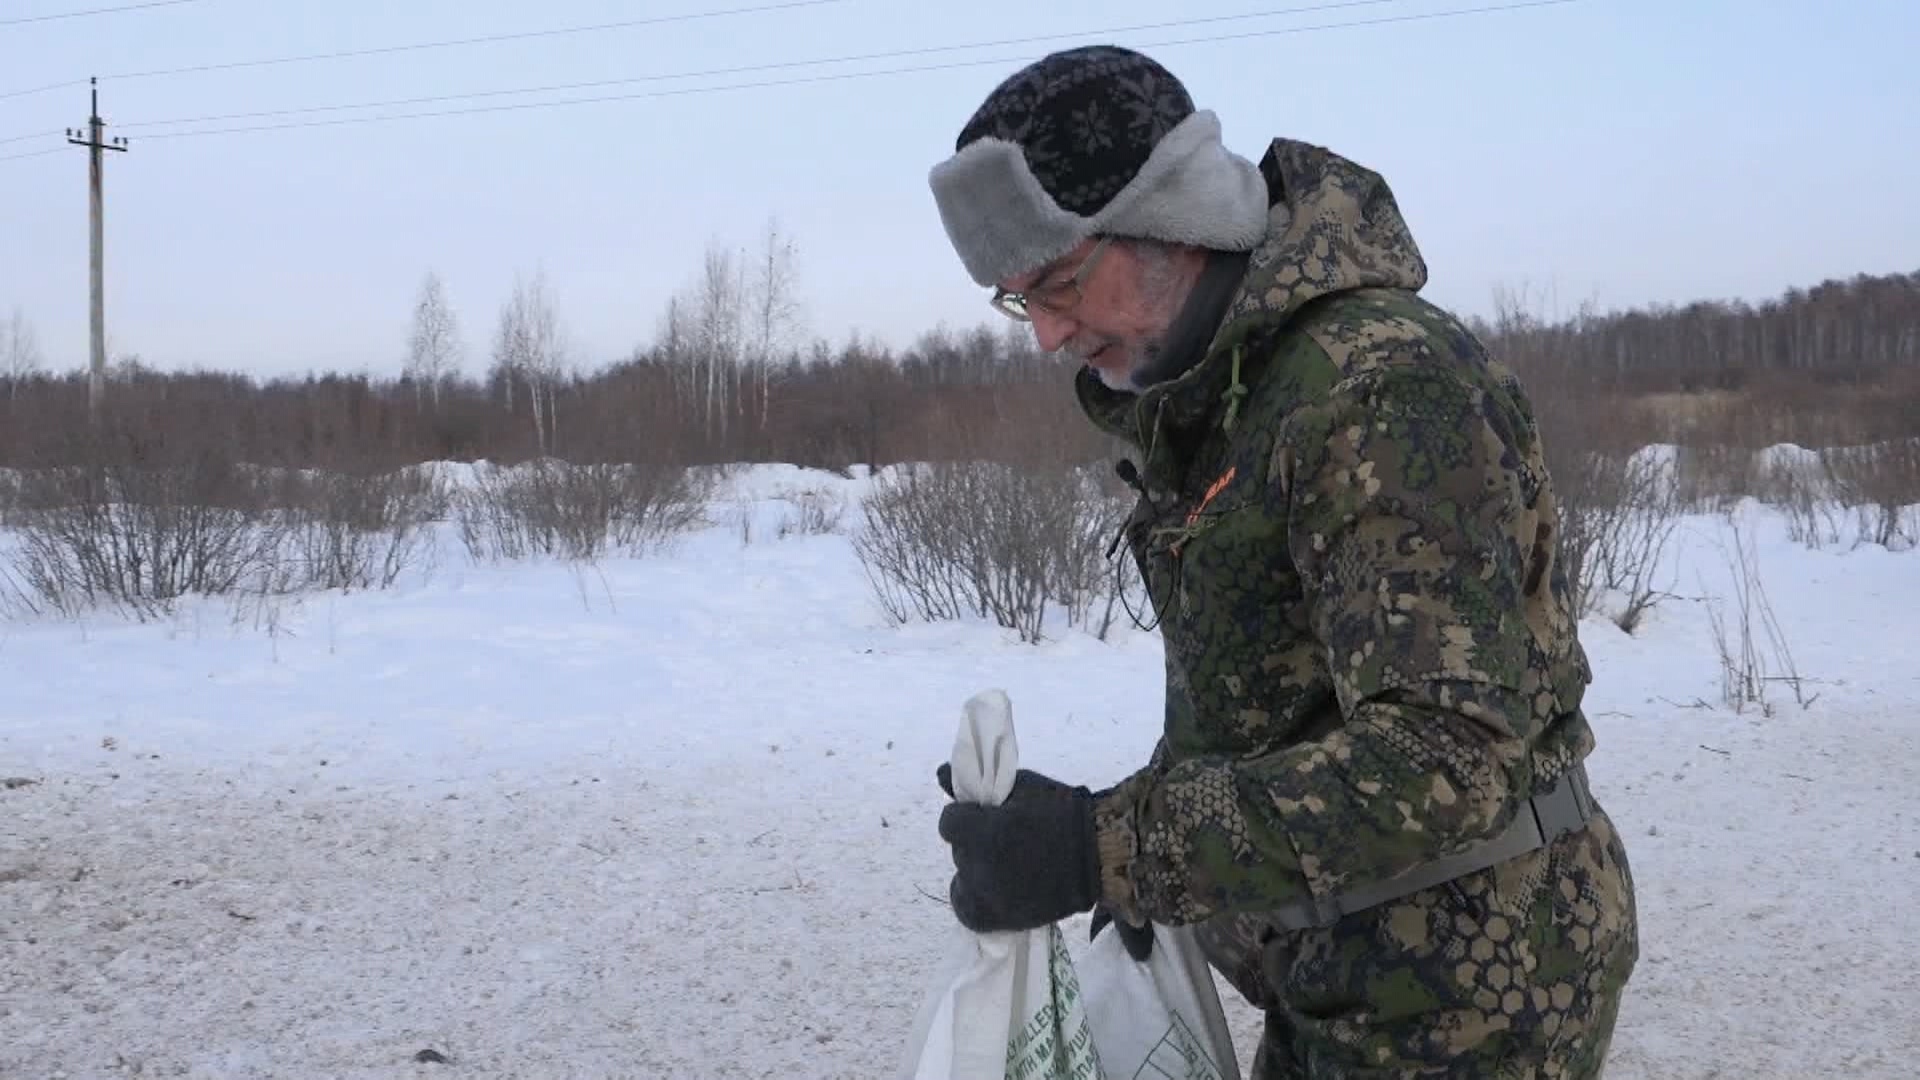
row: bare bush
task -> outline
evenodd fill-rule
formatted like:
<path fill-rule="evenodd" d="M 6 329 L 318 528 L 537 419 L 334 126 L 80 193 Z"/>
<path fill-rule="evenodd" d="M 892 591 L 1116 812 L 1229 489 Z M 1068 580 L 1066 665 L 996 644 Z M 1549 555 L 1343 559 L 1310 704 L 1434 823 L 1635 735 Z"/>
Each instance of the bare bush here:
<path fill-rule="evenodd" d="M 1597 581 L 1600 562 L 1595 556 L 1609 528 L 1609 519 L 1618 513 L 1626 497 L 1624 480 L 1626 465 L 1622 460 L 1593 451 L 1563 450 L 1552 455 L 1556 460 L 1552 466 L 1560 520 L 1556 557 L 1564 569 L 1574 594 L 1575 610 L 1582 616 L 1591 613 L 1598 601 Z"/>
<path fill-rule="evenodd" d="M 1601 458 L 1608 462 L 1607 501 L 1596 506 L 1592 551 L 1582 559 L 1585 574 L 1580 587 L 1587 602 L 1596 602 L 1602 589 L 1619 596 L 1621 606 L 1611 616 L 1622 630 L 1632 634 L 1651 610 L 1669 593 L 1656 586 L 1655 576 L 1664 561 L 1665 552 L 1682 516 L 1679 498 L 1669 470 L 1651 455 L 1638 454 L 1622 462 Z"/>
<path fill-rule="evenodd" d="M 1107 543 L 1126 508 L 1082 469 L 971 462 L 931 464 L 903 470 L 894 478 L 876 480 L 863 506 L 866 527 L 853 538 L 854 548 L 885 612 L 896 622 L 983 617 L 1016 631 L 1023 643 L 1041 641 L 1051 609 L 1061 608 L 1069 626 L 1086 626 L 1104 639 L 1112 624 L 1113 580 L 1103 563 Z M 1093 620 L 1094 607 L 1106 602 L 1099 622 Z"/>
<path fill-rule="evenodd" d="M 1689 511 L 1727 513 L 1744 498 L 1757 496 L 1762 490 L 1761 473 L 1757 455 L 1744 445 L 1710 444 L 1685 444 L 1677 447 L 1676 480 L 1680 504 Z"/>
<path fill-rule="evenodd" d="M 1725 557 L 1732 581 L 1734 616 L 1732 623 L 1721 612 L 1719 599 L 1709 597 L 1708 612 L 1720 663 L 1722 700 L 1737 713 L 1756 706 L 1768 717 L 1774 712 L 1768 694 L 1770 683 L 1788 683 L 1802 708 L 1811 705 L 1817 694 L 1810 698 L 1806 691 L 1807 680 L 1798 672 L 1783 630 L 1765 591 L 1756 554 L 1736 518 L 1728 517 L 1733 539 L 1734 554 Z M 1756 643 L 1756 627 L 1765 638 Z"/>
<path fill-rule="evenodd" d="M 1860 542 L 1877 544 L 1896 550 L 1911 548 L 1920 537 L 1920 452 L 1920 440 L 1904 439 L 1877 445 L 1839 448 L 1824 451 L 1821 457 L 1839 504 L 1854 508 L 1858 516 Z"/>
<path fill-rule="evenodd" d="M 1611 616 L 1624 632 L 1633 633 L 1648 612 L 1668 594 L 1654 580 L 1681 515 L 1670 472 L 1650 455 L 1617 456 L 1594 451 L 1560 453 L 1554 473 L 1561 525 L 1556 556 L 1565 567 L 1577 611 L 1583 617 L 1599 611 L 1610 593 L 1618 596 L 1620 606 Z"/>
<path fill-rule="evenodd" d="M 1084 627 L 1102 641 L 1107 640 L 1121 610 L 1125 610 L 1135 625 L 1144 628 L 1139 615 L 1151 608 L 1144 583 L 1129 548 L 1119 536 L 1137 501 L 1136 493 L 1120 481 L 1111 469 L 1085 467 L 1074 470 L 1082 477 L 1078 489 L 1082 501 L 1075 510 L 1069 530 L 1070 542 L 1062 547 L 1057 567 L 1060 583 L 1056 593 L 1070 625 Z"/>
<path fill-rule="evenodd" d="M 1527 385 L 1552 478 L 1559 520 L 1555 555 L 1571 586 L 1576 611 L 1582 618 L 1598 611 L 1611 592 L 1619 595 L 1620 607 L 1611 616 L 1624 631 L 1631 633 L 1666 594 L 1654 581 L 1682 512 L 1673 469 L 1667 460 L 1603 419 L 1609 410 L 1594 407 L 1594 389 L 1545 362 L 1540 362 L 1539 376 Z"/>
<path fill-rule="evenodd" d="M 737 529 L 742 548 L 753 544 L 754 521 L 758 513 L 758 500 L 748 493 L 736 493 L 732 499 L 731 522 Z"/>
<path fill-rule="evenodd" d="M 451 498 L 445 484 L 428 471 L 416 469 L 382 473 L 336 471 L 299 476 L 285 501 L 289 555 L 299 568 L 299 587 L 314 589 L 390 588 L 401 574 L 435 553 L 431 524 L 445 512 Z"/>
<path fill-rule="evenodd" d="M 19 498 L 20 535 L 15 572 L 44 608 L 70 615 L 100 604 L 118 605 L 143 620 L 166 613 L 177 598 L 189 594 L 216 595 L 231 592 L 253 577 L 274 575 L 284 533 L 270 513 L 269 485 L 214 455 L 187 462 L 153 465 L 130 463 L 92 464 L 31 471 L 23 476 Z"/>
<path fill-rule="evenodd" d="M 833 534 L 839 531 L 847 508 L 845 498 L 834 491 L 793 491 L 783 496 L 793 509 L 783 520 L 779 528 L 780 538 L 796 535 L 804 536 Z"/>
<path fill-rule="evenodd" d="M 1520 377 L 1544 450 L 1560 521 L 1554 556 L 1571 586 L 1576 611 L 1581 618 L 1597 612 L 1610 591 L 1621 595 L 1621 607 L 1612 617 L 1629 634 L 1665 594 L 1653 582 L 1680 515 L 1676 478 L 1661 457 L 1649 451 L 1661 428 L 1660 417 L 1634 404 L 1600 368 L 1574 363 L 1575 342 L 1567 326 L 1559 326 L 1529 308 L 1526 296 L 1502 289 L 1496 292 L 1496 322 L 1482 329 L 1496 355 Z"/>
<path fill-rule="evenodd" d="M 17 522 L 19 495 L 21 481 L 18 473 L 14 470 L 0 468 L 0 529 L 14 526 Z"/>
<path fill-rule="evenodd" d="M 929 622 L 963 618 L 969 611 L 984 615 L 984 606 L 969 590 L 966 540 L 955 522 L 954 506 L 980 501 L 967 489 L 973 472 L 962 467 L 934 465 L 901 468 L 895 478 L 876 478 L 862 504 L 865 528 L 853 538 L 853 546 L 885 612 L 895 623 L 904 623 L 916 616 Z"/>
<path fill-rule="evenodd" d="M 1791 456 L 1775 457 L 1766 468 L 1764 501 L 1781 511 L 1785 517 L 1790 539 L 1815 550 L 1840 541 L 1840 525 L 1824 458 L 1816 459 L 1812 464 Z"/>
<path fill-rule="evenodd" d="M 0 561 L 0 618 L 34 617 L 47 613 L 44 601 L 34 590 L 23 583 L 9 561 Z"/>
<path fill-rule="evenodd" d="M 403 572 L 432 554 L 431 523 L 446 509 L 447 491 L 428 471 L 415 469 L 383 474 L 344 472 L 295 473 L 237 466 L 214 454 L 157 465 L 123 462 L 30 470 L 20 473 L 11 608 L 28 613 L 73 615 L 96 606 L 115 606 L 144 620 L 166 614 L 180 596 L 244 594 L 265 600 L 305 590 L 389 588 Z"/>
<path fill-rule="evenodd" d="M 682 533 L 699 520 L 702 510 L 692 478 L 685 469 L 600 463 L 578 465 L 543 459 L 511 468 L 486 464 L 476 469 L 474 486 L 463 491 L 455 498 L 455 512 L 463 541 L 475 560 L 519 560 L 539 555 L 590 561 L 613 549 L 639 554 Z"/>

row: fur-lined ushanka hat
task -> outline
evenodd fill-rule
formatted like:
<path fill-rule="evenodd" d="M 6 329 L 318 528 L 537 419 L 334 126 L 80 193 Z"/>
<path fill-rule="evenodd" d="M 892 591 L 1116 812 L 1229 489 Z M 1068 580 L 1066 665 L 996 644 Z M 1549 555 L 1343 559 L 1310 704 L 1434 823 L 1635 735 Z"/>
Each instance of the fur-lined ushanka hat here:
<path fill-rule="evenodd" d="M 969 274 L 984 287 L 1042 266 L 1094 234 L 1148 238 L 1227 251 L 1249 251 L 1264 237 L 1269 197 L 1257 165 L 1223 147 L 1217 115 L 1196 108 L 1184 86 L 1162 66 L 1142 54 L 1113 46 L 1091 46 L 1052 54 L 1012 75 L 992 92 L 961 131 L 954 155 L 931 170 L 930 182 L 946 231 Z"/>

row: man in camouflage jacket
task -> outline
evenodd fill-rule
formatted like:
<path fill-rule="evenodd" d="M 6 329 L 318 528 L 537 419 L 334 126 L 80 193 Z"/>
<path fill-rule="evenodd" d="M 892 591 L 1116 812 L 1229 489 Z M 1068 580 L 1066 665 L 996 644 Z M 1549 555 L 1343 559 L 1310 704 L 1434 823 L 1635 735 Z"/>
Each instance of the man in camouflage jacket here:
<path fill-rule="evenodd" d="M 1027 770 L 1001 807 L 949 803 L 939 825 L 957 866 L 950 893 L 958 919 L 975 930 L 1030 929 L 1090 909 L 1146 957 L 1153 923 L 1195 927 L 1213 965 L 1268 1018 L 1254 1077 L 1598 1077 L 1639 946 L 1633 886 L 1620 836 L 1586 790 L 1583 761 L 1595 743 L 1580 704 L 1590 678 L 1556 545 L 1557 505 L 1526 395 L 1457 320 L 1419 297 L 1427 268 L 1386 184 L 1376 174 L 1315 146 L 1277 138 L 1257 165 L 1223 149 L 1217 123 L 1159 64 L 1128 50 L 1100 47 L 1059 52 L 1006 79 L 984 103 L 930 179 L 944 224 L 968 271 L 1007 313 L 1032 322 L 1042 347 L 1078 357 L 1077 398 L 1090 420 L 1134 449 L 1121 471 L 1141 492 L 1127 535 L 1166 645 L 1165 733 L 1145 768 L 1098 794 Z"/>

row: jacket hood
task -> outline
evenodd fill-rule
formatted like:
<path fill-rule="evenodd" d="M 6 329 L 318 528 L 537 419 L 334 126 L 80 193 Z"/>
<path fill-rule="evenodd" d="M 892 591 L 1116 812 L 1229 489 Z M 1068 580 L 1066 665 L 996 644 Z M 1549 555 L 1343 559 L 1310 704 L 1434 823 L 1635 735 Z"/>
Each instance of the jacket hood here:
<path fill-rule="evenodd" d="M 1075 375 L 1075 390 L 1082 408 L 1101 431 L 1145 447 L 1162 424 L 1180 429 L 1198 426 L 1223 409 L 1229 426 L 1246 388 L 1240 380 L 1241 352 L 1249 336 L 1284 326 L 1311 302 L 1327 296 L 1369 288 L 1422 289 L 1427 281 L 1427 267 L 1388 185 L 1380 175 L 1324 148 L 1288 139 L 1273 139 L 1259 165 L 1271 198 L 1265 237 L 1251 254 L 1244 277 L 1202 360 L 1180 377 L 1138 393 L 1112 390 L 1084 367 Z"/>

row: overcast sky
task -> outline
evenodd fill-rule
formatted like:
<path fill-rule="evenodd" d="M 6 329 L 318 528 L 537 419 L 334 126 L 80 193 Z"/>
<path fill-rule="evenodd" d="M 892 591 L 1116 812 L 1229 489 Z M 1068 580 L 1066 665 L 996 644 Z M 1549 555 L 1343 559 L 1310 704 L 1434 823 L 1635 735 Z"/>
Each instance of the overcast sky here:
<path fill-rule="evenodd" d="M 1153 47 L 1181 39 L 1314 27 L 1503 4 L 1513 0 L 1381 0 L 1364 4 L 1198 0 L 1182 13 L 1172 3 L 841 2 L 643 27 L 352 59 L 129 78 L 162 69 L 759 6 L 770 0 L 388 0 L 196 0 L 95 17 L 0 25 L 0 93 L 77 80 L 81 85 L 0 99 L 0 141 L 83 123 L 89 74 L 102 76 L 103 114 L 133 148 L 107 160 L 107 315 L 113 348 L 162 367 L 213 367 L 267 375 L 312 370 L 397 371 L 415 288 L 430 267 L 445 277 L 476 372 L 515 274 L 545 269 L 581 364 L 597 367 L 653 337 L 667 297 L 695 274 L 709 241 L 751 246 L 770 215 L 797 239 L 809 332 L 841 343 L 852 330 L 903 346 L 939 320 L 960 327 L 995 318 L 948 248 L 924 180 L 981 97 L 1022 62 L 1056 48 L 1102 40 L 1143 48 L 1167 63 L 1222 120 L 1231 146 L 1254 159 L 1276 135 L 1316 141 L 1383 172 L 1393 185 L 1433 268 L 1429 296 L 1467 312 L 1486 312 L 1496 285 L 1551 289 L 1561 309 L 1765 296 L 1833 277 L 1920 269 L 1920 5 L 1910 0 L 1587 0 L 1517 11 Z M 0 143 L 0 156 L 58 151 L 0 163 L 0 315 L 18 305 L 56 368 L 84 365 L 87 348 L 86 153 L 55 135 Z M 1325 10 L 809 67 L 417 106 L 444 109 L 981 61 L 943 70 L 404 121 L 162 139 L 165 132 L 404 112 L 406 108 L 168 126 L 153 121 L 665 75 L 1305 8 Z M 0 21 L 126 3 L 122 0 L 0 0 Z"/>

